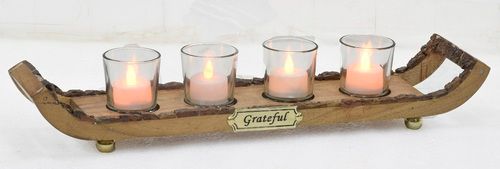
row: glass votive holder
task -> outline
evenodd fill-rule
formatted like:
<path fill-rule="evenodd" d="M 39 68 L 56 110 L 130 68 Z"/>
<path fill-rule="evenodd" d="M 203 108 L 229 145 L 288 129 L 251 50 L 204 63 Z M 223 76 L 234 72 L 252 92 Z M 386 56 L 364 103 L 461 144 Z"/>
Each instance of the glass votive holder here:
<path fill-rule="evenodd" d="M 292 36 L 277 36 L 263 42 L 263 46 L 264 62 L 266 66 L 265 79 L 265 89 L 263 95 L 264 97 L 275 101 L 286 102 L 297 102 L 311 99 L 314 97 L 313 92 L 313 82 L 315 74 L 316 57 L 318 46 L 315 42 L 304 38 Z"/>
<path fill-rule="evenodd" d="M 391 73 L 395 43 L 392 39 L 386 37 L 373 35 L 346 35 L 341 38 L 340 37 L 342 61 L 340 91 L 346 94 L 357 97 L 379 97 L 387 95 L 390 93 L 388 82 L 389 82 Z"/>
<path fill-rule="evenodd" d="M 123 47 L 111 49 L 105 52 L 103 56 L 106 83 L 107 101 L 107 108 L 118 112 L 142 112 L 153 111 L 159 108 L 156 102 L 157 98 L 157 87 L 159 74 L 160 60 L 161 54 L 155 50 L 141 47 L 137 45 L 127 45 Z"/>
<path fill-rule="evenodd" d="M 236 101 L 233 94 L 235 84 L 236 70 L 236 65 L 238 50 L 233 46 L 221 43 L 206 43 L 204 44 L 193 44 L 187 45 L 181 48 L 182 62 L 184 81 L 185 102 L 191 105 L 206 106 L 217 106 L 234 104 Z"/>

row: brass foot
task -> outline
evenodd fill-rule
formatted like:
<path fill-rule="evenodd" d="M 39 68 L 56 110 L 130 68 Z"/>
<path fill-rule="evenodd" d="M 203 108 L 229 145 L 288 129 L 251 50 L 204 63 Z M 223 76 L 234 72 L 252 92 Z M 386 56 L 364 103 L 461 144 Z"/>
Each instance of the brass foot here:
<path fill-rule="evenodd" d="M 421 117 L 417 117 L 413 118 L 406 118 L 405 120 L 405 124 L 408 129 L 417 130 L 421 128 L 422 126 L 422 122 Z"/>
<path fill-rule="evenodd" d="M 97 150 L 100 152 L 105 153 L 109 153 L 114 151 L 115 149 L 115 144 L 114 140 L 97 140 L 96 145 Z"/>

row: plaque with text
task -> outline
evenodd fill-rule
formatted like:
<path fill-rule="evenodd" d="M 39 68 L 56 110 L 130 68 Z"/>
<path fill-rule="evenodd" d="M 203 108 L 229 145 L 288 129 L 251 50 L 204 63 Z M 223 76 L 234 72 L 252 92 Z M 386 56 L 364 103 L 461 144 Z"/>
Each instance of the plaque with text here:
<path fill-rule="evenodd" d="M 234 132 L 253 131 L 269 130 L 282 129 L 288 129 L 295 128 L 302 119 L 302 114 L 297 111 L 297 106 L 280 106 L 278 107 L 252 108 L 236 109 L 232 115 L 228 119 L 228 124 L 232 127 Z"/>

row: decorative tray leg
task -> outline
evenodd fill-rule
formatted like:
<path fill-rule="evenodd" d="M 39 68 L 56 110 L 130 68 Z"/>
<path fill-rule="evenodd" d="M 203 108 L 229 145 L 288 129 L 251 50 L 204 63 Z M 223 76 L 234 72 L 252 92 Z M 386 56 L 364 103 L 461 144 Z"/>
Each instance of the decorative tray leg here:
<path fill-rule="evenodd" d="M 420 129 L 422 126 L 422 118 L 420 117 L 416 117 L 412 118 L 406 118 L 404 122 L 406 127 L 409 129 L 416 130 Z"/>
<path fill-rule="evenodd" d="M 115 141 L 113 140 L 97 140 L 96 143 L 96 147 L 99 152 L 106 153 L 110 153 L 114 151 L 115 149 Z"/>

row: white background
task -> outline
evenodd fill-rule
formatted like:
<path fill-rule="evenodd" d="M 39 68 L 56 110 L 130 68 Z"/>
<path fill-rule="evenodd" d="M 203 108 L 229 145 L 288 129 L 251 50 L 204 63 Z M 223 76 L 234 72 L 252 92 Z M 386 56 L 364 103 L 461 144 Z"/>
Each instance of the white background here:
<path fill-rule="evenodd" d="M 490 0 L 378 0 L 370 1 L 314 0 L 309 1 L 287 0 L 188 0 L 181 1 L 147 0 L 0 0 L 0 72 L 0 100 L 0 168 L 208 168 L 212 169 L 233 168 L 452 168 L 499 168 L 500 154 L 500 108 L 498 108 L 500 52 L 500 1 Z M 260 43 L 267 38 L 277 35 L 290 35 L 307 36 L 316 40 L 319 45 L 317 71 L 339 70 L 340 62 L 338 38 L 345 34 L 378 34 L 393 38 L 397 42 L 394 67 L 399 67 L 405 64 L 428 39 L 433 32 L 439 33 L 463 49 L 492 67 L 489 77 L 479 92 L 463 106 L 446 114 L 424 119 L 424 127 L 417 131 L 406 130 L 402 120 L 346 124 L 273 132 L 235 134 L 216 134 L 168 138 L 137 139 L 117 143 L 117 150 L 109 155 L 96 152 L 93 142 L 78 140 L 60 133 L 46 122 L 34 106 L 19 93 L 8 76 L 7 69 L 22 60 L 28 60 L 38 68 L 44 77 L 58 85 L 64 90 L 76 88 L 85 89 L 104 89 L 104 82 L 101 55 L 107 49 L 133 43 L 156 49 L 162 53 L 161 82 L 182 80 L 179 49 L 183 44 L 204 41 L 220 41 L 233 44 L 239 49 L 238 74 L 245 77 L 262 76 L 264 68 Z M 440 70 L 427 81 L 417 87 L 426 93 L 438 89 L 460 72 L 459 68 L 447 61 Z"/>

